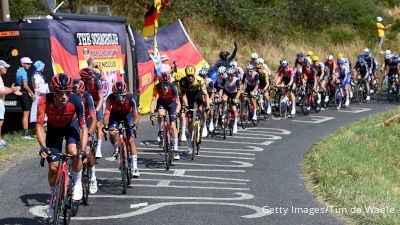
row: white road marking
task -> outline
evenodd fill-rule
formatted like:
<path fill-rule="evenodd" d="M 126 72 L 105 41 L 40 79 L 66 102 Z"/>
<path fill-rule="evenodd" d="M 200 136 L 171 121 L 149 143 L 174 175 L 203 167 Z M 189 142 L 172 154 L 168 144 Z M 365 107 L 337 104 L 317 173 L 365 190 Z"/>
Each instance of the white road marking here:
<path fill-rule="evenodd" d="M 214 140 L 208 139 L 204 141 L 206 142 L 210 142 L 225 143 L 236 144 L 253 145 L 262 145 L 267 146 L 273 143 L 273 141 L 265 141 L 261 143 L 247 142 L 240 142 L 230 141 L 218 140 Z"/>
<path fill-rule="evenodd" d="M 214 149 L 217 150 L 217 151 L 200 151 L 203 153 L 221 154 L 242 155 L 253 156 L 256 154 L 252 153 L 248 153 L 232 152 L 222 152 L 218 151 L 220 149 Z"/>
<path fill-rule="evenodd" d="M 132 184 L 128 186 L 135 187 L 151 187 L 160 188 L 160 187 L 164 188 L 168 188 L 187 189 L 196 189 L 215 190 L 235 190 L 240 191 L 238 190 L 247 191 L 251 189 L 247 188 L 243 188 L 227 187 L 222 187 L 204 186 L 185 186 L 171 185 L 163 186 L 159 185 L 141 184 Z"/>
<path fill-rule="evenodd" d="M 126 199 L 154 199 L 175 200 L 201 200 L 226 201 L 239 200 L 237 201 L 243 200 L 247 200 L 252 199 L 255 197 L 252 195 L 247 193 L 241 192 L 236 192 L 232 194 L 239 196 L 237 197 L 226 198 L 210 197 L 192 197 L 172 196 L 140 196 L 120 195 L 91 195 L 90 198 L 107 198 Z"/>
<path fill-rule="evenodd" d="M 37 206 L 30 207 L 29 210 L 30 213 L 38 217 L 45 218 L 47 218 L 48 205 L 35 205 Z"/>
<path fill-rule="evenodd" d="M 187 180 L 177 180 L 159 179 L 145 179 L 137 178 L 139 179 L 135 179 L 135 181 L 167 181 L 179 183 L 193 183 L 210 184 L 227 184 L 242 185 L 246 185 L 246 183 L 240 182 L 227 182 L 209 181 L 205 181 Z M 119 180 L 122 178 L 97 178 L 97 180 Z"/>
<path fill-rule="evenodd" d="M 246 130 L 250 130 L 255 133 L 258 132 L 274 134 L 288 135 L 291 134 L 291 131 L 285 129 L 275 128 L 269 128 L 255 127 L 252 127 L 244 129 Z M 243 131 L 245 130 L 240 130 Z M 261 130 L 263 131 L 260 131 Z"/>
<path fill-rule="evenodd" d="M 294 122 L 309 123 L 316 124 L 328 121 L 334 119 L 335 119 L 335 117 L 331 117 L 319 116 L 311 115 L 309 119 L 311 120 L 291 120 Z M 306 119 L 307 119 L 307 117 L 303 117 Z"/>
<path fill-rule="evenodd" d="M 264 150 L 264 149 L 259 147 L 253 146 L 246 146 L 246 147 L 251 149 L 246 149 L 238 148 L 240 149 L 230 148 L 221 148 L 205 147 L 201 146 L 201 149 L 211 150 L 228 151 L 236 151 L 253 152 L 260 152 Z M 142 148 L 140 147 L 136 149 L 140 150 L 158 150 L 162 151 L 162 149 L 158 146 L 152 145 L 157 148 Z M 188 147 L 181 147 L 182 150 L 182 148 L 186 149 Z M 138 154 L 140 155 L 140 151 Z"/>
<path fill-rule="evenodd" d="M 359 113 L 369 111 L 373 109 L 367 108 L 362 108 L 354 107 L 350 106 L 352 107 L 347 108 L 347 110 L 343 109 L 337 110 L 340 112 L 353 113 L 357 114 L 355 113 Z"/>
<path fill-rule="evenodd" d="M 242 139 L 246 139 L 263 140 L 277 140 L 282 139 L 282 137 L 274 135 L 265 134 L 261 137 L 258 137 L 244 136 L 239 135 L 227 136 L 229 138 Z"/>
<path fill-rule="evenodd" d="M 237 161 L 229 161 L 233 163 L 237 163 L 240 165 L 234 164 L 229 165 L 215 164 L 207 164 L 193 163 L 175 162 L 172 164 L 181 165 L 188 165 L 199 166 L 216 167 L 236 167 L 240 168 L 245 167 L 251 167 L 254 165 L 252 164 L 247 162 Z"/>
<path fill-rule="evenodd" d="M 232 170 L 214 169 L 171 169 L 169 170 L 174 172 L 174 176 L 176 174 L 183 174 L 186 172 L 224 172 L 243 173 L 247 171 L 243 170 Z M 119 172 L 121 171 L 117 168 L 96 168 L 96 172 Z M 140 171 L 165 171 L 165 169 L 157 168 L 153 169 L 147 168 L 141 168 Z"/>
<path fill-rule="evenodd" d="M 145 207 L 148 206 L 148 203 L 146 202 L 143 203 L 133 204 L 130 205 L 130 209 L 135 208 Z"/>
<path fill-rule="evenodd" d="M 256 206 L 252 205 L 240 204 L 236 203 L 214 202 L 165 202 L 163 203 L 157 203 L 138 210 L 132 212 L 115 215 L 105 216 L 101 216 L 87 217 L 89 216 L 81 217 L 72 217 L 72 220 L 97 220 L 118 219 L 127 218 L 147 213 L 151 212 L 166 206 L 183 205 L 214 205 L 233 206 L 246 208 L 255 210 L 255 213 L 241 216 L 241 217 L 246 218 L 257 218 L 266 216 L 272 214 L 270 213 L 265 213 L 263 209 L 263 208 Z"/>
<path fill-rule="evenodd" d="M 195 157 L 213 158 L 217 158 L 232 159 L 249 160 L 255 160 L 255 158 L 240 157 L 226 156 L 220 156 L 204 155 L 201 154 Z M 164 153 L 148 152 L 141 152 L 138 154 L 143 155 L 161 155 Z M 111 159 L 110 161 L 112 161 Z M 97 168 L 96 169 L 97 171 Z"/>

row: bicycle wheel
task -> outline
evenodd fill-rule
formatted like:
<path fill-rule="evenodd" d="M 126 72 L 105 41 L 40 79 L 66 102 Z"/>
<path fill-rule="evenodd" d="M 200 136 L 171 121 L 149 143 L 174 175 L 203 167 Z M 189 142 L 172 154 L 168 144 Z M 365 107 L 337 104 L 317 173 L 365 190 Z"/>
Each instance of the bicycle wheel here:
<path fill-rule="evenodd" d="M 89 181 L 90 183 L 89 174 L 89 169 L 86 162 L 83 164 L 82 175 L 83 194 L 82 201 L 83 199 L 83 204 L 86 205 L 88 204 L 89 192 Z"/>
<path fill-rule="evenodd" d="M 303 97 L 301 101 L 301 108 L 304 115 L 308 115 L 311 109 L 311 103 L 309 99 L 308 95 L 307 95 L 303 96 Z"/>
<path fill-rule="evenodd" d="M 247 125 L 248 117 L 249 119 L 249 114 L 248 101 L 244 101 L 246 102 L 242 103 L 241 111 L 240 115 L 241 125 L 243 129 L 246 129 Z"/>
<path fill-rule="evenodd" d="M 230 110 L 229 108 L 228 110 L 228 114 L 227 112 L 228 116 L 227 123 L 229 130 L 229 135 L 232 136 L 233 134 L 233 118 L 232 118 L 233 116 L 231 111 Z"/>
<path fill-rule="evenodd" d="M 227 128 L 228 124 L 228 118 L 229 120 L 228 113 L 228 109 L 225 109 L 223 113 L 222 126 L 223 135 L 223 139 L 226 139 Z"/>
<path fill-rule="evenodd" d="M 71 217 L 72 215 L 76 215 L 78 211 L 79 201 L 73 202 L 72 197 L 72 178 L 71 175 L 68 179 L 66 200 L 63 200 L 67 203 L 64 205 L 63 214 L 64 220 L 64 224 L 67 225 L 70 223 Z"/>
<path fill-rule="evenodd" d="M 282 96 L 284 95 L 280 96 L 279 105 L 279 111 L 281 119 L 284 119 L 287 115 L 287 109 L 288 105 L 286 100 L 286 96 Z"/>
<path fill-rule="evenodd" d="M 128 186 L 127 169 L 127 161 L 124 149 L 125 146 L 124 145 L 120 145 L 119 147 L 120 153 L 120 166 L 121 176 L 122 180 L 123 194 L 126 194 L 127 186 Z"/>
<path fill-rule="evenodd" d="M 182 145 L 181 144 L 181 140 L 180 142 L 181 137 L 181 133 L 182 131 L 180 125 L 181 127 L 181 123 L 180 118 L 179 116 L 176 120 L 176 128 L 178 132 L 178 146 Z"/>
<path fill-rule="evenodd" d="M 191 160 L 194 160 L 196 150 L 197 146 L 197 141 L 200 131 L 199 123 L 196 121 L 193 127 L 192 136 L 192 141 L 191 139 L 192 144 L 193 152 L 192 150 Z"/>
<path fill-rule="evenodd" d="M 63 200 L 62 197 L 62 192 L 64 191 L 63 187 L 64 181 L 65 178 L 63 173 L 62 173 L 59 178 L 56 188 L 55 192 L 56 194 L 56 198 L 54 201 L 54 205 L 51 206 L 54 207 L 53 221 L 53 225 L 57 225 L 61 223 L 61 212 Z"/>
<path fill-rule="evenodd" d="M 198 126 L 200 127 L 196 141 L 196 148 L 195 150 L 197 151 L 192 151 L 194 152 L 192 153 L 197 152 L 194 154 L 199 155 L 200 146 L 202 139 L 202 135 L 201 137 L 200 132 L 203 128 L 203 125 Z M 200 125 L 200 122 L 199 123 Z"/>
<path fill-rule="evenodd" d="M 171 151 L 170 140 L 168 139 L 167 132 L 170 132 L 166 129 L 165 128 L 163 134 L 164 144 L 163 148 L 165 157 L 166 170 L 169 170 L 170 168 L 171 163 L 170 152 Z"/>
<path fill-rule="evenodd" d="M 335 107 L 338 111 L 340 109 L 342 104 L 343 98 L 342 94 L 340 93 L 340 89 L 337 89 L 335 92 Z"/>

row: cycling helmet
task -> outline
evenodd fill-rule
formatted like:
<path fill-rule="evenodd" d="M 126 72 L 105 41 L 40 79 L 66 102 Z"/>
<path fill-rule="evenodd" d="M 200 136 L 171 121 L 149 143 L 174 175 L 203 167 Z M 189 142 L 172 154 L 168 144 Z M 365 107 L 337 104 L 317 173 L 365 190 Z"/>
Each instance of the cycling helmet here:
<path fill-rule="evenodd" d="M 221 51 L 220 54 L 220 59 L 222 60 L 226 60 L 228 58 L 229 54 L 227 51 Z"/>
<path fill-rule="evenodd" d="M 80 70 L 79 74 L 82 80 L 83 79 L 92 79 L 94 76 L 94 74 L 92 70 L 88 68 L 82 68 L 84 69 Z"/>
<path fill-rule="evenodd" d="M 195 75 L 195 71 L 196 71 L 195 67 L 192 65 L 188 65 L 187 67 L 186 65 L 185 72 L 187 75 Z"/>
<path fill-rule="evenodd" d="M 85 85 L 83 81 L 78 79 L 74 79 L 73 82 L 73 86 L 72 90 L 75 94 L 76 93 L 82 94 L 83 93 L 85 89 Z"/>
<path fill-rule="evenodd" d="M 338 64 L 341 65 L 345 63 L 345 62 L 341 57 L 338 61 Z"/>
<path fill-rule="evenodd" d="M 232 60 L 229 64 L 229 66 L 231 66 L 235 68 L 239 65 L 238 64 L 235 60 Z"/>
<path fill-rule="evenodd" d="M 385 57 L 385 59 L 390 59 L 394 56 L 391 54 L 386 54 Z"/>
<path fill-rule="evenodd" d="M 392 58 L 393 59 L 397 60 L 399 58 L 398 54 L 394 54 Z"/>
<path fill-rule="evenodd" d="M 391 54 L 391 50 L 386 50 L 385 53 L 386 55 Z"/>
<path fill-rule="evenodd" d="M 319 57 L 317 56 L 313 56 L 312 59 L 313 62 L 319 61 Z"/>
<path fill-rule="evenodd" d="M 379 16 L 377 18 L 377 22 L 382 22 L 383 20 L 383 18 Z"/>
<path fill-rule="evenodd" d="M 249 64 L 246 66 L 247 70 L 254 70 L 254 65 L 253 64 Z"/>
<path fill-rule="evenodd" d="M 234 74 L 236 70 L 234 69 L 236 68 L 230 67 L 226 70 L 227 75 L 228 74 Z"/>
<path fill-rule="evenodd" d="M 175 72 L 174 74 L 173 72 L 173 77 L 176 82 L 179 82 L 184 76 L 185 78 L 185 74 L 183 74 L 179 72 Z"/>
<path fill-rule="evenodd" d="M 72 88 L 73 84 L 72 80 L 67 74 L 61 73 L 54 76 L 53 77 L 51 81 L 53 88 L 54 91 L 72 91 Z"/>
<path fill-rule="evenodd" d="M 171 76 L 166 73 L 161 73 L 158 77 L 159 84 L 160 83 L 170 83 L 171 81 Z"/>
<path fill-rule="evenodd" d="M 288 66 L 289 65 L 287 61 L 286 60 L 282 60 L 280 64 L 282 68 L 283 67 L 284 68 Z"/>
<path fill-rule="evenodd" d="M 258 54 L 256 53 L 252 53 L 251 55 L 251 59 L 254 60 L 258 58 Z"/>
<path fill-rule="evenodd" d="M 311 61 L 309 57 L 305 57 L 304 60 L 305 63 L 310 63 Z"/>
<path fill-rule="evenodd" d="M 256 60 L 256 64 L 263 64 L 264 63 L 264 59 L 262 58 L 257 58 Z"/>
<path fill-rule="evenodd" d="M 225 66 L 221 66 L 218 68 L 218 72 L 221 73 L 221 74 L 226 72 L 226 67 Z"/>
<path fill-rule="evenodd" d="M 199 74 L 200 76 L 204 77 L 208 74 L 209 70 L 210 69 L 206 66 L 204 66 L 200 69 Z"/>
<path fill-rule="evenodd" d="M 364 56 L 369 56 L 370 54 L 370 52 L 368 48 L 365 48 L 364 51 Z"/>
<path fill-rule="evenodd" d="M 334 58 L 333 55 L 328 55 L 327 58 L 328 61 L 334 60 L 332 59 Z"/>
<path fill-rule="evenodd" d="M 112 88 L 113 94 L 117 95 L 126 93 L 127 91 L 127 89 L 126 84 L 120 81 L 119 81 L 115 83 Z"/>
<path fill-rule="evenodd" d="M 300 53 L 297 53 L 297 58 L 303 58 L 304 56 L 302 52 L 298 52 Z"/>
<path fill-rule="evenodd" d="M 344 54 L 342 53 L 338 53 L 338 56 L 337 56 L 339 59 L 344 58 Z"/>
<path fill-rule="evenodd" d="M 39 60 L 37 61 L 33 64 L 35 69 L 35 72 L 40 72 L 44 70 L 45 64 L 41 61 Z"/>
<path fill-rule="evenodd" d="M 307 53 L 307 57 L 312 57 L 314 55 L 313 51 L 308 51 Z"/>

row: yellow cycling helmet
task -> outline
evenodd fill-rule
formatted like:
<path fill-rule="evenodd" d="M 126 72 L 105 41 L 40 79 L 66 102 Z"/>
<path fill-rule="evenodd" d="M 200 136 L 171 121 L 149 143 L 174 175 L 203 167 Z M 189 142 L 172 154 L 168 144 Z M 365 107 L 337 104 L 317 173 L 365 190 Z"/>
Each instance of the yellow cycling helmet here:
<path fill-rule="evenodd" d="M 342 53 L 338 53 L 338 59 L 343 58 L 344 58 L 344 54 Z"/>
<path fill-rule="evenodd" d="M 319 61 L 319 57 L 317 56 L 313 56 L 312 59 L 313 62 Z"/>
<path fill-rule="evenodd" d="M 312 57 L 314 53 L 312 52 L 314 51 L 308 51 L 307 53 L 307 57 Z"/>
<path fill-rule="evenodd" d="M 185 74 L 183 74 L 179 72 L 175 72 L 174 74 L 173 72 L 173 77 L 175 82 L 179 82 L 184 76 L 185 78 Z"/>
<path fill-rule="evenodd" d="M 196 71 L 195 67 L 192 65 L 188 65 L 187 67 L 186 65 L 185 71 L 186 75 L 195 75 L 195 71 Z"/>

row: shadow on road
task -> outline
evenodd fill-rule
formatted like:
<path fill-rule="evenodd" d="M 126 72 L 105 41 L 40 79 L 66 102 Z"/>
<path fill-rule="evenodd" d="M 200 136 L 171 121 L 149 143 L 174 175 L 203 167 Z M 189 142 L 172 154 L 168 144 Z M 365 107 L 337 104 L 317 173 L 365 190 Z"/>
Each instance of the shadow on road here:
<path fill-rule="evenodd" d="M 38 217 L 30 218 L 23 218 L 11 217 L 13 218 L 8 218 L 0 219 L 0 224 L 5 225 L 39 225 L 48 224 L 48 223 L 47 219 L 42 218 Z"/>
<path fill-rule="evenodd" d="M 28 194 L 20 196 L 21 201 L 24 203 L 24 206 L 29 207 L 37 205 L 44 205 L 49 203 L 50 199 L 50 194 Z"/>

